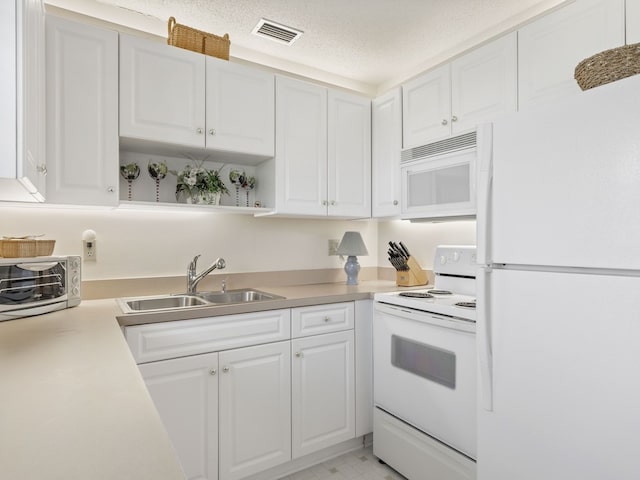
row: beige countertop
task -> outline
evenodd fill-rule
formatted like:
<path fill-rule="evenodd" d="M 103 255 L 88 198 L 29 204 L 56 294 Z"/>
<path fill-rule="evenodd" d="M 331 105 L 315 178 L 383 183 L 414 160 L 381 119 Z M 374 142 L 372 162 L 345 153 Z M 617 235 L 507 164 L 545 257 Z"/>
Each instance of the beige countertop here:
<path fill-rule="evenodd" d="M 324 284 L 293 287 L 269 287 L 258 288 L 287 298 L 254 304 L 217 307 L 197 307 L 186 312 L 123 315 L 114 299 L 84 301 L 77 307 L 48 314 L 0 323 L 0 479 L 38 480 L 57 479 L 184 480 L 179 463 L 119 326 L 181 319 L 372 298 L 373 293 L 400 289 L 391 281 L 371 281 L 355 286 L 340 284 Z"/>

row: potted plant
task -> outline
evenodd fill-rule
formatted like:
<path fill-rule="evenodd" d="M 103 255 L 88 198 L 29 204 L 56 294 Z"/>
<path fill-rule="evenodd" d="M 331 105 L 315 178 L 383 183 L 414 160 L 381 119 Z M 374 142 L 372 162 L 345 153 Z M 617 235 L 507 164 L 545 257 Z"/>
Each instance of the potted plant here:
<path fill-rule="evenodd" d="M 219 205 L 222 194 L 230 193 L 219 174 L 225 165 L 216 170 L 203 167 L 203 162 L 197 162 L 196 166 L 188 165 L 181 171 L 170 171 L 177 177 L 176 194 L 177 201 L 186 203 L 201 204 Z"/>

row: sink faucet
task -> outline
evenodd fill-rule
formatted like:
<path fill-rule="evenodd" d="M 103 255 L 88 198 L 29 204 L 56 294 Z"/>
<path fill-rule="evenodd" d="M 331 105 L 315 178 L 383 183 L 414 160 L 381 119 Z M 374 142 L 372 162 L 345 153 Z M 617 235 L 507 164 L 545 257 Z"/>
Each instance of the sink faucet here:
<path fill-rule="evenodd" d="M 196 255 L 193 260 L 189 263 L 187 273 L 187 294 L 195 294 L 197 287 L 198 283 L 207 275 L 211 272 L 216 269 L 224 269 L 226 265 L 224 258 L 219 258 L 209 267 L 203 271 L 199 274 L 196 274 L 196 267 L 197 261 L 200 255 Z"/>

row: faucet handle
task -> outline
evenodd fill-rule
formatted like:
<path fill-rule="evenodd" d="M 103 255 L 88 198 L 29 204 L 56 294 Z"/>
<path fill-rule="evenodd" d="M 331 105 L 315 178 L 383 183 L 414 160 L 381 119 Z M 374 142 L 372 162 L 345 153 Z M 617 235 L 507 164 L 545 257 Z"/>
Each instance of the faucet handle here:
<path fill-rule="evenodd" d="M 198 259 L 201 255 L 199 254 L 197 254 L 189 264 L 188 268 L 195 271 Z"/>

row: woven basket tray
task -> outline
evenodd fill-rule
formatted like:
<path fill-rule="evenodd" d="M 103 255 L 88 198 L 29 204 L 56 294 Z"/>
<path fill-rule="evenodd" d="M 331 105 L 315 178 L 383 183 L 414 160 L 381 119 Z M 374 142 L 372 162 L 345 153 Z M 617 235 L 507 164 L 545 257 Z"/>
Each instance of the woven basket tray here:
<path fill-rule="evenodd" d="M 222 59 L 229 60 L 229 52 L 230 44 L 229 35 L 226 34 L 222 37 L 186 26 L 177 23 L 175 17 L 170 17 L 168 23 L 168 35 L 167 44 Z"/>
<path fill-rule="evenodd" d="M 574 76 L 581 89 L 585 90 L 619 80 L 640 73 L 640 43 L 637 43 L 604 51 L 582 61 L 576 67 Z"/>

